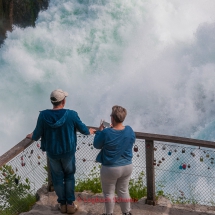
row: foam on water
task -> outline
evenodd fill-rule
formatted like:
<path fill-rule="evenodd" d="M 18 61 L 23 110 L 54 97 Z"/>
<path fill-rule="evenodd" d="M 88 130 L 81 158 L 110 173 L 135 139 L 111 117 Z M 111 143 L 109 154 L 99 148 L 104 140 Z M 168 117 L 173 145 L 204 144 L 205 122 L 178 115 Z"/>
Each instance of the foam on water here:
<path fill-rule="evenodd" d="M 50 108 L 49 95 L 53 89 L 61 88 L 69 92 L 66 108 L 77 110 L 82 120 L 89 125 L 97 126 L 102 118 L 108 121 L 111 107 L 116 104 L 124 106 L 128 109 L 128 115 L 125 123 L 130 125 L 137 131 L 149 132 L 185 136 L 189 137 L 203 129 L 205 125 L 214 121 L 215 115 L 214 109 L 215 103 L 214 89 L 215 83 L 215 23 L 215 15 L 213 10 L 215 5 L 214 0 L 184 2 L 177 0 L 151 1 L 135 0 L 60 0 L 62 1 L 52 0 L 48 10 L 40 13 L 35 28 L 22 29 L 15 27 L 13 33 L 8 33 L 8 37 L 0 51 L 1 98 L 0 107 L 1 112 L 0 131 L 1 140 L 0 155 L 12 147 L 34 129 L 39 110 Z"/>

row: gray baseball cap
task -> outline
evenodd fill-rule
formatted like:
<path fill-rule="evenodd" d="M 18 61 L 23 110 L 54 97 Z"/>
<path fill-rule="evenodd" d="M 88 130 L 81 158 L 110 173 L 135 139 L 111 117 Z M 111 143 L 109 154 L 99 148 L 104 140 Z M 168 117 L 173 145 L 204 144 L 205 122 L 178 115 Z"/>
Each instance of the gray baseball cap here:
<path fill-rule="evenodd" d="M 64 98 L 68 96 L 68 95 L 69 94 L 61 89 L 57 89 L 53 91 L 52 91 L 50 95 L 50 100 L 53 102 L 59 102 L 63 100 Z M 52 97 L 56 99 L 51 99 Z"/>

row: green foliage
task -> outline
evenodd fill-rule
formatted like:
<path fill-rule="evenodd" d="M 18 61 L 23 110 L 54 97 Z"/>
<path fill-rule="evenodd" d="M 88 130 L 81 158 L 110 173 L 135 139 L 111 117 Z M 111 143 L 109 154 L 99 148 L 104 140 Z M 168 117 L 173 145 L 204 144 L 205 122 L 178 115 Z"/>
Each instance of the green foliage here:
<path fill-rule="evenodd" d="M 12 167 L 8 165 L 4 165 L 4 166 L 0 168 L 0 200 L 1 198 L 0 210 L 1 214 L 8 214 L 13 215 L 18 214 L 21 212 L 28 211 L 32 205 L 36 202 L 36 198 L 34 194 L 33 196 L 30 191 L 30 182 L 28 178 L 27 178 L 21 182 L 21 177 L 15 173 Z"/>
<path fill-rule="evenodd" d="M 48 167 L 47 165 L 43 167 L 45 171 L 44 174 L 46 174 L 47 176 L 45 179 L 45 183 L 48 183 Z"/>
<path fill-rule="evenodd" d="M 94 166 L 90 173 L 88 177 L 84 179 L 77 179 L 76 190 L 76 192 L 83 192 L 85 190 L 89 190 L 93 192 L 94 193 L 101 193 L 102 191 L 100 180 L 100 174 L 97 168 L 95 167 L 97 166 Z M 100 166 L 99 167 L 100 169 Z"/>
<path fill-rule="evenodd" d="M 83 179 L 77 179 L 76 190 L 76 192 L 83 192 L 84 190 L 88 190 L 94 193 L 101 193 L 102 191 L 100 179 L 100 175 L 99 170 L 96 166 L 94 166 L 90 173 L 88 177 Z M 130 195 L 132 199 L 139 199 L 146 195 L 146 186 L 143 185 L 143 182 L 144 172 L 140 172 L 137 179 L 131 179 L 129 183 L 129 189 Z"/>
<path fill-rule="evenodd" d="M 144 176 L 144 172 L 142 172 L 144 171 L 140 172 L 137 179 L 131 179 L 129 183 L 129 191 L 131 198 L 135 199 L 139 199 L 147 195 L 147 190 L 146 186 L 144 186 L 143 182 Z"/>

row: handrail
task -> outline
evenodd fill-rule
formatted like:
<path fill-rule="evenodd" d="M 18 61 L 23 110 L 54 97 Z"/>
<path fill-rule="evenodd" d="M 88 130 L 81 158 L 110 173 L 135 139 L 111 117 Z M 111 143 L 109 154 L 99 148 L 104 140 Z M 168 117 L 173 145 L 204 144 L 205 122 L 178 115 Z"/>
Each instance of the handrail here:
<path fill-rule="evenodd" d="M 202 140 L 195 139 L 189 138 L 180 137 L 176 136 L 164 135 L 148 133 L 139 132 L 135 132 L 136 138 L 139 139 L 151 140 L 156 141 L 167 142 L 183 144 L 196 146 L 203 147 L 211 148 L 215 148 L 215 142 Z M 11 160 L 20 153 L 33 143 L 34 141 L 27 138 L 24 139 L 12 148 L 2 155 L 0 157 L 0 167 L 1 167 Z M 87 126 L 97 130 L 98 130 L 98 127 Z"/>
<path fill-rule="evenodd" d="M 136 137 L 137 139 L 141 139 L 157 141 L 165 142 L 176 143 L 188 145 L 191 145 L 200 147 L 215 148 L 215 142 L 203 140 L 201 140 L 189 138 L 175 136 L 165 135 L 157 134 L 147 133 L 139 132 L 135 132 Z M 90 127 L 97 130 L 99 129 L 96 127 Z"/>
<path fill-rule="evenodd" d="M 24 150 L 34 142 L 35 141 L 27 138 L 26 138 L 24 139 L 16 145 L 1 156 L 0 157 L 0 167 L 1 167 L 11 160 Z"/>

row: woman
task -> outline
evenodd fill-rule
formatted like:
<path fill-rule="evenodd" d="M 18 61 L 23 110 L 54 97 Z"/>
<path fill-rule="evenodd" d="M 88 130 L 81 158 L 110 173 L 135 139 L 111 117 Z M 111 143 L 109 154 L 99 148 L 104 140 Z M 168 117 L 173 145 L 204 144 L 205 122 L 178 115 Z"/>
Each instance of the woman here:
<path fill-rule="evenodd" d="M 118 197 L 118 201 L 120 205 L 123 215 L 131 215 L 130 210 L 130 197 L 128 187 L 130 178 L 132 171 L 132 151 L 133 145 L 135 141 L 135 134 L 130 126 L 124 126 L 123 122 L 127 114 L 126 109 L 120 106 L 112 106 L 111 121 L 112 125 L 111 128 L 104 128 L 103 124 L 101 124 L 98 131 L 96 132 L 94 140 L 94 147 L 101 150 L 96 159 L 96 161 L 102 164 L 100 175 L 101 173 L 101 180 L 102 188 L 105 200 L 105 208 L 106 212 L 102 215 L 112 215 L 115 201 L 115 190 Z"/>

